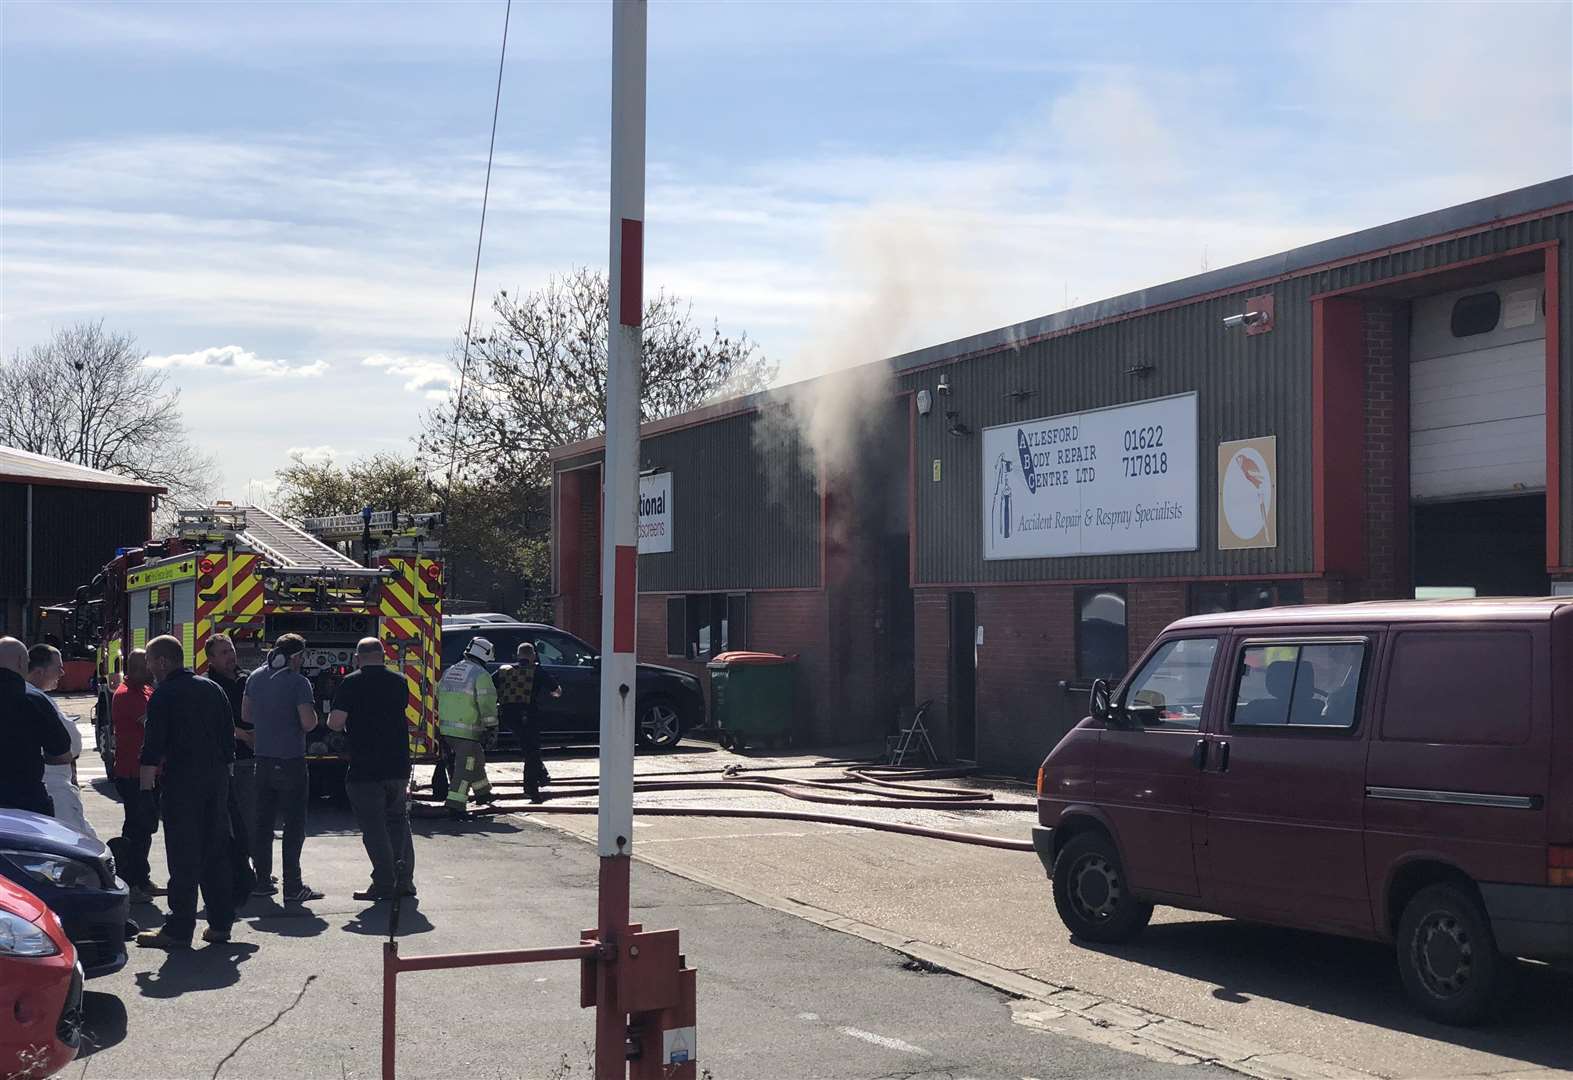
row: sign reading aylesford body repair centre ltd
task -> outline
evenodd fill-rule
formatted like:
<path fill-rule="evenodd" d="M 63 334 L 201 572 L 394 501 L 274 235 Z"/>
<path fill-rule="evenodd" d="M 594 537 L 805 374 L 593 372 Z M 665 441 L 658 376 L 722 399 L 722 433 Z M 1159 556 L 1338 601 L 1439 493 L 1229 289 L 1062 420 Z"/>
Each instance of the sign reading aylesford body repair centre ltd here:
<path fill-rule="evenodd" d="M 673 551 L 672 506 L 672 477 L 669 472 L 640 477 L 637 549 L 640 554 L 669 552 Z"/>
<path fill-rule="evenodd" d="M 993 560 L 1196 549 L 1198 545 L 1196 395 L 1192 393 L 1132 404 L 988 428 L 982 434 L 986 558 Z"/>

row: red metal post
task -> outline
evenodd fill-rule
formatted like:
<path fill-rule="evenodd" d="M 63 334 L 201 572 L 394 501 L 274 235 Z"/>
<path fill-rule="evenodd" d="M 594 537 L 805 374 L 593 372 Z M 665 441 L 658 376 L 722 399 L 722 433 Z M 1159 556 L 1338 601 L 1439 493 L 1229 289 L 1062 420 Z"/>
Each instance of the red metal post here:
<path fill-rule="evenodd" d="M 398 968 L 398 947 L 396 941 L 389 941 L 384 944 L 383 957 L 383 991 L 381 1069 L 382 1080 L 395 1080 L 396 999 L 396 992 Z"/>

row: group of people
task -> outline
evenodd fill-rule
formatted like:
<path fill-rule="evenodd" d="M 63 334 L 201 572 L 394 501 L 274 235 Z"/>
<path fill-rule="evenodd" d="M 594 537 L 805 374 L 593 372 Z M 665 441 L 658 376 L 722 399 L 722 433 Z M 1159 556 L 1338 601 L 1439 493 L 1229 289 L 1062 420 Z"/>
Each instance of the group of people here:
<path fill-rule="evenodd" d="M 468 803 L 472 798 L 481 803 L 491 802 L 491 786 L 485 770 L 486 745 L 493 741 L 499 722 L 507 725 L 516 738 L 524 758 L 523 779 L 525 793 L 537 804 L 545 799 L 540 789 L 550 780 L 542 758 L 535 702 L 540 694 L 560 698 L 563 688 L 539 665 L 535 645 L 526 641 L 517 646 L 514 663 L 500 667 L 493 677 L 486 665 L 495 661 L 495 648 L 487 638 L 477 636 L 468 643 L 463 657 L 443 674 L 438 690 L 439 725 L 451 763 L 451 779 L 445 803 L 449 816 L 459 819 L 469 818 Z"/>
<path fill-rule="evenodd" d="M 280 635 L 261 668 L 243 673 L 233 640 L 217 633 L 207 640 L 208 673 L 196 675 L 178 638 L 163 635 L 130 652 L 110 704 L 115 749 L 111 781 L 125 812 L 120 836 L 108 841 L 136 901 L 167 895 L 168 914 L 160 928 L 138 934 L 138 945 L 175 950 L 191 948 L 200 892 L 208 922 L 201 938 L 210 943 L 228 942 L 238 908 L 252 896 L 277 896 L 281 888 L 272 872 L 275 829 L 282 817 L 282 898 L 297 905 L 324 896 L 304 881 L 301 868 L 309 793 L 305 738 L 320 723 L 313 686 L 302 672 L 307 642 L 297 634 Z M 377 901 L 416 894 L 408 799 L 411 773 L 405 677 L 386 667 L 382 642 L 368 636 L 355 647 L 355 670 L 335 689 L 325 724 L 348 739 L 346 790 L 371 866 L 371 881 L 354 899 Z M 539 695 L 561 696 L 562 689 L 539 665 L 532 643 L 520 644 L 514 662 L 490 674 L 494 646 L 478 636 L 440 681 L 437 710 L 451 777 L 445 805 L 450 815 L 467 819 L 469 800 L 491 801 L 484 754 L 501 720 L 513 731 L 525 756 L 524 790 L 536 802 L 549 778 L 542 760 L 534 704 Z M 91 836 L 74 776 L 81 735 L 49 695 L 64 673 L 58 649 L 0 637 L 0 805 L 45 814 Z M 163 828 L 168 888 L 155 887 L 149 859 L 153 837 Z"/>

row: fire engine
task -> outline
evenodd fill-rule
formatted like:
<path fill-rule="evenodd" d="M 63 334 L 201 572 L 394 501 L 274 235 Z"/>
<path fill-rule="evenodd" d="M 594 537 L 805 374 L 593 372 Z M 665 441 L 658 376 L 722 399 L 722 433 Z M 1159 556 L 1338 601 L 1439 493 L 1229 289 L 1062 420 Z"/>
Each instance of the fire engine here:
<path fill-rule="evenodd" d="M 443 515 L 387 511 L 306 519 L 299 527 L 257 507 L 223 504 L 179 511 L 174 536 L 121 552 L 78 595 L 78 606 L 96 641 L 98 699 L 94 716 L 99 749 L 113 773 L 113 733 L 109 698 L 122 677 L 126 653 L 163 634 L 182 640 L 188 662 L 200 674 L 207 670 L 207 645 L 213 634 L 224 632 L 234 640 L 242 669 L 261 667 L 270 644 L 283 633 L 299 633 L 307 642 L 303 672 L 313 684 L 319 715 L 325 720 L 336 687 L 352 669 L 355 644 L 365 636 L 381 639 L 390 667 L 404 672 L 409 688 L 406 710 L 412 756 L 428 762 L 438 758 L 436 689 L 440 676 L 443 573 L 440 544 L 434 537 Z M 308 736 L 307 757 L 316 769 L 346 763 L 347 738 L 322 724 Z"/>

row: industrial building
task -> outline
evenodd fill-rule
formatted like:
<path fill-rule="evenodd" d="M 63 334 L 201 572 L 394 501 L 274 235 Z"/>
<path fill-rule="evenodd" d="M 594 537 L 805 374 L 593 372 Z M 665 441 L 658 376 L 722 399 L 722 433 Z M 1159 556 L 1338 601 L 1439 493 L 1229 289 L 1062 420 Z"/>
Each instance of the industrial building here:
<path fill-rule="evenodd" d="M 167 489 L 111 473 L 14 448 L 0 446 L 0 633 L 31 640 L 37 625 L 39 607 L 73 600 L 78 587 L 87 583 L 114 557 L 119 546 L 135 543 L 151 535 L 152 516 L 158 496 Z"/>
<path fill-rule="evenodd" d="M 892 732 L 898 710 L 928 699 L 941 753 L 1025 775 L 1083 711 L 1091 680 L 1121 674 L 1168 622 L 1190 613 L 1297 603 L 1438 595 L 1573 592 L 1573 354 L 1559 324 L 1572 302 L 1573 177 L 1566 177 L 872 363 L 862 370 L 645 424 L 641 445 L 639 659 L 697 670 L 722 648 L 764 649 L 799 655 L 798 701 L 808 736 L 846 742 Z M 560 625 L 599 641 L 600 444 L 589 441 L 554 452 L 554 588 Z M 814 416 L 857 402 L 831 443 Z"/>

